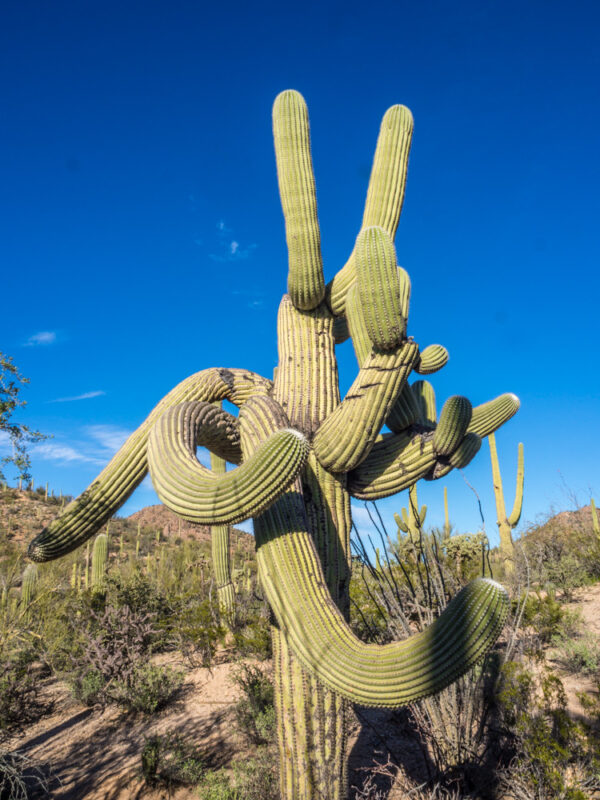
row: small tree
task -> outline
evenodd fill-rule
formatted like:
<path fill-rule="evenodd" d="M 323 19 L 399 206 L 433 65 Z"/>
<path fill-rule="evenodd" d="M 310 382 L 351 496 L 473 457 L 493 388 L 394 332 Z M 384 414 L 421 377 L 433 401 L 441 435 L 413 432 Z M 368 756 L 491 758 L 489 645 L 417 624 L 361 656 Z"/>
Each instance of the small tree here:
<path fill-rule="evenodd" d="M 6 480 L 3 469 L 6 465 L 11 464 L 17 469 L 19 478 L 25 481 L 31 480 L 30 470 L 31 466 L 27 445 L 50 437 L 41 433 L 11 419 L 13 413 L 16 409 L 24 407 L 27 403 L 19 398 L 19 394 L 23 387 L 29 380 L 21 375 L 12 358 L 0 352 L 0 432 L 8 436 L 12 449 L 12 455 L 5 456 L 0 459 L 0 480 Z"/>

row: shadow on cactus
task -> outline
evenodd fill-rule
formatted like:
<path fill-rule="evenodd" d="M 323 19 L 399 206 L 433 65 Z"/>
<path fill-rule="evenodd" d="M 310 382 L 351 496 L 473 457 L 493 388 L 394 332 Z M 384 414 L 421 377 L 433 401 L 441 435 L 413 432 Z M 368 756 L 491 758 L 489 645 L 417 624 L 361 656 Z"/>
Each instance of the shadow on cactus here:
<path fill-rule="evenodd" d="M 285 91 L 276 98 L 273 113 L 275 149 L 289 255 L 288 292 L 281 301 L 277 326 L 279 364 L 273 381 L 244 369 L 212 368 L 193 374 L 168 393 L 83 495 L 67 506 L 61 515 L 30 544 L 30 557 L 40 561 L 61 557 L 87 540 L 115 513 L 149 472 L 162 503 L 186 520 L 216 527 L 254 517 L 259 582 L 271 608 L 281 792 L 284 798 L 344 798 L 346 790 L 347 701 L 374 706 L 399 706 L 441 690 L 481 659 L 500 633 L 507 611 L 506 593 L 498 584 L 481 578 L 467 586 L 428 629 L 405 641 L 380 646 L 361 642 L 347 624 L 350 565 L 351 498 L 379 499 L 409 488 L 421 478 L 434 479 L 467 465 L 479 449 L 482 441 L 515 413 L 519 404 L 515 395 L 504 395 L 474 409 L 465 397 L 450 397 L 436 422 L 430 418 L 425 394 L 417 400 L 407 381 L 411 373 L 430 374 L 444 366 L 449 355 L 440 344 L 422 348 L 407 334 L 411 279 L 398 264 L 393 242 L 402 207 L 413 122 L 409 110 L 399 105 L 387 110 L 380 129 L 361 228 L 347 263 L 327 285 L 324 280 L 306 104 L 297 91 Z M 345 398 L 340 398 L 335 346 L 351 336 L 360 368 Z M 237 468 L 221 474 L 206 469 L 195 458 L 200 444 Z M 225 399 L 240 409 L 237 417 L 214 405 Z"/>

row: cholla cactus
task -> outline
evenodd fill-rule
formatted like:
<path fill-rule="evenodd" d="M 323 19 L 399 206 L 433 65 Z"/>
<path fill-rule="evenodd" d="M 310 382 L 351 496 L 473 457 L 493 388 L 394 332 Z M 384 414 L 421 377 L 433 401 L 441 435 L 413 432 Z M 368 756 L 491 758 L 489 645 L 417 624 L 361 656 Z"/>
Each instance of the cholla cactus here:
<path fill-rule="evenodd" d="M 514 563 L 514 553 L 512 535 L 512 531 L 518 524 L 522 512 L 524 477 L 524 465 L 523 444 L 519 442 L 515 500 L 511 513 L 507 517 L 502 482 L 495 438 L 493 432 L 488 438 L 491 458 L 495 499 L 497 512 L 497 523 L 500 535 L 500 552 L 505 561 L 505 568 L 509 573 L 513 571 Z"/>
<path fill-rule="evenodd" d="M 306 104 L 298 92 L 286 91 L 275 100 L 273 119 L 276 156 L 289 254 L 288 292 L 281 301 L 278 320 L 279 363 L 274 382 L 242 369 L 208 369 L 191 376 L 168 393 L 87 490 L 32 542 L 29 555 L 36 560 L 55 559 L 79 546 L 105 523 L 149 472 L 162 502 L 184 519 L 208 525 L 227 525 L 254 516 L 258 578 L 273 615 L 274 667 L 282 798 L 339 800 L 346 795 L 347 702 L 395 708 L 441 690 L 480 660 L 496 639 L 507 614 L 506 592 L 493 581 L 478 578 L 461 591 L 431 628 L 404 641 L 378 646 L 361 642 L 348 627 L 351 511 L 350 497 L 373 501 L 409 488 L 421 478 L 436 479 L 470 462 L 485 438 L 516 412 L 519 404 L 514 395 L 504 395 L 473 409 L 467 398 L 453 397 L 444 405 L 438 424 L 432 417 L 427 391 L 413 390 L 406 384 L 411 373 L 432 374 L 446 363 L 447 351 L 439 345 L 422 348 L 407 335 L 410 283 L 407 273 L 397 265 L 393 242 L 402 206 L 412 127 L 411 113 L 402 106 L 393 106 L 383 118 L 371 176 L 362 227 L 348 262 L 327 286 L 323 274 Z M 359 364 L 359 373 L 344 399 L 340 398 L 335 347 L 350 333 Z M 216 476 L 195 459 L 198 444 L 238 467 Z M 237 417 L 213 405 L 225 398 L 240 408 Z M 392 432 L 379 434 L 385 423 Z"/>

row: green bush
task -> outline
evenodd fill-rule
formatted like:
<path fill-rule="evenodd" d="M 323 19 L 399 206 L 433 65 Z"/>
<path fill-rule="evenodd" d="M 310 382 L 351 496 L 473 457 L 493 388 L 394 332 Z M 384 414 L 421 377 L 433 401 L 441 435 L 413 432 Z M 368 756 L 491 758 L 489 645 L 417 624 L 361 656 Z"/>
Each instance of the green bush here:
<path fill-rule="evenodd" d="M 164 735 L 156 735 L 145 739 L 141 755 L 141 762 L 142 774 L 146 783 L 153 786 L 162 785 L 169 787 L 174 784 L 195 785 L 202 779 L 205 771 L 205 759 L 200 751 L 175 732 L 170 732 Z"/>
<path fill-rule="evenodd" d="M 581 626 L 581 615 L 566 608 L 557 600 L 554 592 L 549 591 L 545 594 L 537 593 L 528 595 L 523 608 L 522 625 L 532 629 L 542 644 L 548 644 L 556 637 L 570 637 L 576 635 Z"/>
<path fill-rule="evenodd" d="M 232 775 L 223 769 L 214 771 L 207 771 L 198 787 L 198 800 L 279 800 L 279 784 L 275 766 L 276 761 L 270 748 L 266 747 L 258 747 L 254 757 L 232 763 Z"/>
<path fill-rule="evenodd" d="M 220 622 L 217 607 L 210 598 L 198 598 L 191 596 L 185 596 L 179 601 L 170 621 L 172 628 L 172 637 L 189 665 L 193 668 L 198 666 L 209 667 L 212 663 L 218 644 L 225 634 L 225 629 Z"/>
<path fill-rule="evenodd" d="M 557 660 L 570 672 L 593 676 L 598 673 L 600 666 L 600 643 L 597 636 L 590 634 L 586 634 L 575 639 L 558 636 L 553 639 L 553 645 L 557 648 L 556 655 Z"/>
<path fill-rule="evenodd" d="M 101 671 L 91 668 L 82 672 L 74 674 L 69 681 L 73 695 L 78 701 L 87 706 L 93 706 L 97 704 L 103 704 L 103 694 L 106 683 Z"/>
<path fill-rule="evenodd" d="M 39 682 L 31 672 L 31 653 L 24 651 L 12 655 L 0 665 L 0 739 L 4 735 L 38 719 L 51 707 L 49 703 L 43 704 L 39 698 Z"/>
<path fill-rule="evenodd" d="M 153 714 L 168 704 L 180 690 L 184 680 L 184 673 L 167 667 L 150 664 L 137 665 L 128 683 L 117 681 L 113 687 L 108 689 L 109 697 L 128 710 L 148 714 Z"/>
<path fill-rule="evenodd" d="M 275 727 L 274 688 L 271 679 L 259 668 L 252 665 L 244 664 L 232 675 L 232 680 L 243 691 L 243 696 L 235 708 L 236 720 L 241 731 L 255 744 L 265 744 L 272 740 Z"/>

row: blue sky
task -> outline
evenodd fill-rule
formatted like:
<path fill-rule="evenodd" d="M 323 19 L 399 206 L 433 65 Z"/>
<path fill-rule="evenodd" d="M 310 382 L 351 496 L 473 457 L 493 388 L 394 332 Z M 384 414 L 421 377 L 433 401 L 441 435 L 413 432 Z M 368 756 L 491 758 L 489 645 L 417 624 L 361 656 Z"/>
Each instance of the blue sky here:
<path fill-rule="evenodd" d="M 23 394 L 29 405 L 19 419 L 55 437 L 33 451 L 34 478 L 60 491 L 78 494 L 162 396 L 187 375 L 210 366 L 240 366 L 270 376 L 276 362 L 275 313 L 286 284 L 286 252 L 271 136 L 271 105 L 279 91 L 293 87 L 305 95 L 310 114 L 326 279 L 343 265 L 358 231 L 379 121 L 389 105 L 409 105 L 416 121 L 405 205 L 396 241 L 399 262 L 410 272 L 413 288 L 409 331 L 422 346 L 439 341 L 451 352 L 449 366 L 432 378 L 440 403 L 450 394 L 465 394 L 476 404 L 507 390 L 521 397 L 522 410 L 497 436 L 509 506 L 512 502 L 518 441 L 524 441 L 526 466 L 524 521 L 600 494 L 598 329 L 599 263 L 599 4 L 592 2 L 420 2 L 324 3 L 77 2 L 20 2 L 4 7 L 0 44 L 3 121 L 1 154 L 3 195 L 0 244 L 3 292 L 0 346 L 32 381 Z M 486 444 L 466 472 L 418 488 L 431 524 L 441 524 L 443 485 L 448 485 L 452 520 L 462 530 L 478 527 L 478 507 L 465 479 L 479 492 L 492 540 L 495 516 L 488 449 Z M 341 385 L 345 391 L 357 371 L 350 345 L 340 347 Z M 127 504 L 127 512 L 157 500 L 147 481 Z M 407 501 L 402 495 L 381 505 L 386 520 Z"/>

